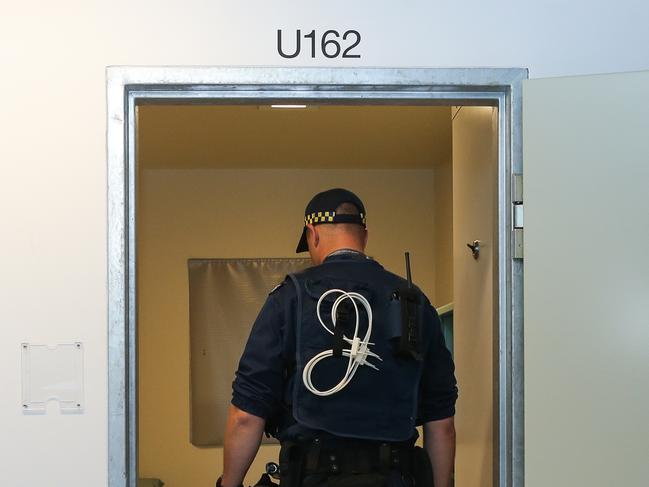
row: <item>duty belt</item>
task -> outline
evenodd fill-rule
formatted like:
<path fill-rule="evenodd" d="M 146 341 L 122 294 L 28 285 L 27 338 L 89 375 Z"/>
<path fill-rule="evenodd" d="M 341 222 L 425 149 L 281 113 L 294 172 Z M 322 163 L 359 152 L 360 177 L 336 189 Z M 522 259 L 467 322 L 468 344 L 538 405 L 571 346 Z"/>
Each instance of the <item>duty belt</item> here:
<path fill-rule="evenodd" d="M 296 475 L 300 477 L 313 474 L 352 474 L 376 472 L 388 473 L 391 469 L 409 473 L 413 467 L 413 442 L 396 443 L 340 441 L 321 440 L 317 438 L 307 443 L 301 442 L 283 442 L 280 457 L 280 472 L 292 471 L 289 476 Z"/>

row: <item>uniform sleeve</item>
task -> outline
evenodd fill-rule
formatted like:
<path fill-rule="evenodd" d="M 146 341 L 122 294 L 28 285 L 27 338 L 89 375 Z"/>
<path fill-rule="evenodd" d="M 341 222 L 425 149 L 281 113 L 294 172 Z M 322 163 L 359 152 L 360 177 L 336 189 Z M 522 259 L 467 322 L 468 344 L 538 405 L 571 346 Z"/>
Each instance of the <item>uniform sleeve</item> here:
<path fill-rule="evenodd" d="M 267 419 L 278 409 L 283 392 L 284 365 L 281 327 L 284 319 L 283 308 L 279 302 L 276 293 L 272 293 L 266 301 L 254 323 L 233 381 L 233 391 L 232 404 L 242 410 L 259 417 Z"/>
<path fill-rule="evenodd" d="M 454 416 L 455 412 L 455 403 L 458 396 L 457 382 L 454 373 L 455 367 L 450 353 L 446 346 L 441 329 L 441 323 L 438 315 L 432 306 L 428 303 L 424 318 L 425 320 L 424 326 L 430 326 L 432 333 L 431 341 L 424 357 L 424 368 L 420 384 L 420 392 L 418 416 L 417 424 L 421 424 Z"/>

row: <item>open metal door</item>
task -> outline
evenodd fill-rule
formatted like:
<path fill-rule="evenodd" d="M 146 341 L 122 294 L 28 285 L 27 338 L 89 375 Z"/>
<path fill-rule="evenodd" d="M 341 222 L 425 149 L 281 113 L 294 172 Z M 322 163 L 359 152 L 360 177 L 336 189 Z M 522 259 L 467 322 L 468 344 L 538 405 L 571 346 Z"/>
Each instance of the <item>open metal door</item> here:
<path fill-rule="evenodd" d="M 649 253 L 646 249 L 649 232 L 649 72 L 524 81 L 523 94 L 525 230 L 524 320 L 525 324 L 525 486 L 647 486 L 649 475 L 649 420 Z"/>

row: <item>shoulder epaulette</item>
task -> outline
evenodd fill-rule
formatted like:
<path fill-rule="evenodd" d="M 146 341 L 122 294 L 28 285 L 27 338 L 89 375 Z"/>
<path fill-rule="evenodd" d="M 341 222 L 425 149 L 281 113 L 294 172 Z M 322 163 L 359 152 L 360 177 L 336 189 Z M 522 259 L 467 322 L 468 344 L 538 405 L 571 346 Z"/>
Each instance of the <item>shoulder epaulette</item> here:
<path fill-rule="evenodd" d="M 279 289 L 285 284 L 286 280 L 287 279 L 285 279 L 272 288 L 268 294 L 270 295 L 277 291 Z"/>

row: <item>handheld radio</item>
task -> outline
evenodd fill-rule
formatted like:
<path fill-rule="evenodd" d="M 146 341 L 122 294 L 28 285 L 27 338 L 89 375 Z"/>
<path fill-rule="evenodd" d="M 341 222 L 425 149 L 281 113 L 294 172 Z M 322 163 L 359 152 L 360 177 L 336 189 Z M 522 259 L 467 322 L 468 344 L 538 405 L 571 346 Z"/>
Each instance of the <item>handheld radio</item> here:
<path fill-rule="evenodd" d="M 398 289 L 396 293 L 400 302 L 401 310 L 401 336 L 399 342 L 397 354 L 405 358 L 412 358 L 418 361 L 422 360 L 420 347 L 421 339 L 421 332 L 418 309 L 420 302 L 420 296 L 418 291 L 413 288 L 412 283 L 409 251 L 405 253 L 405 257 L 407 281 L 407 287 Z"/>

